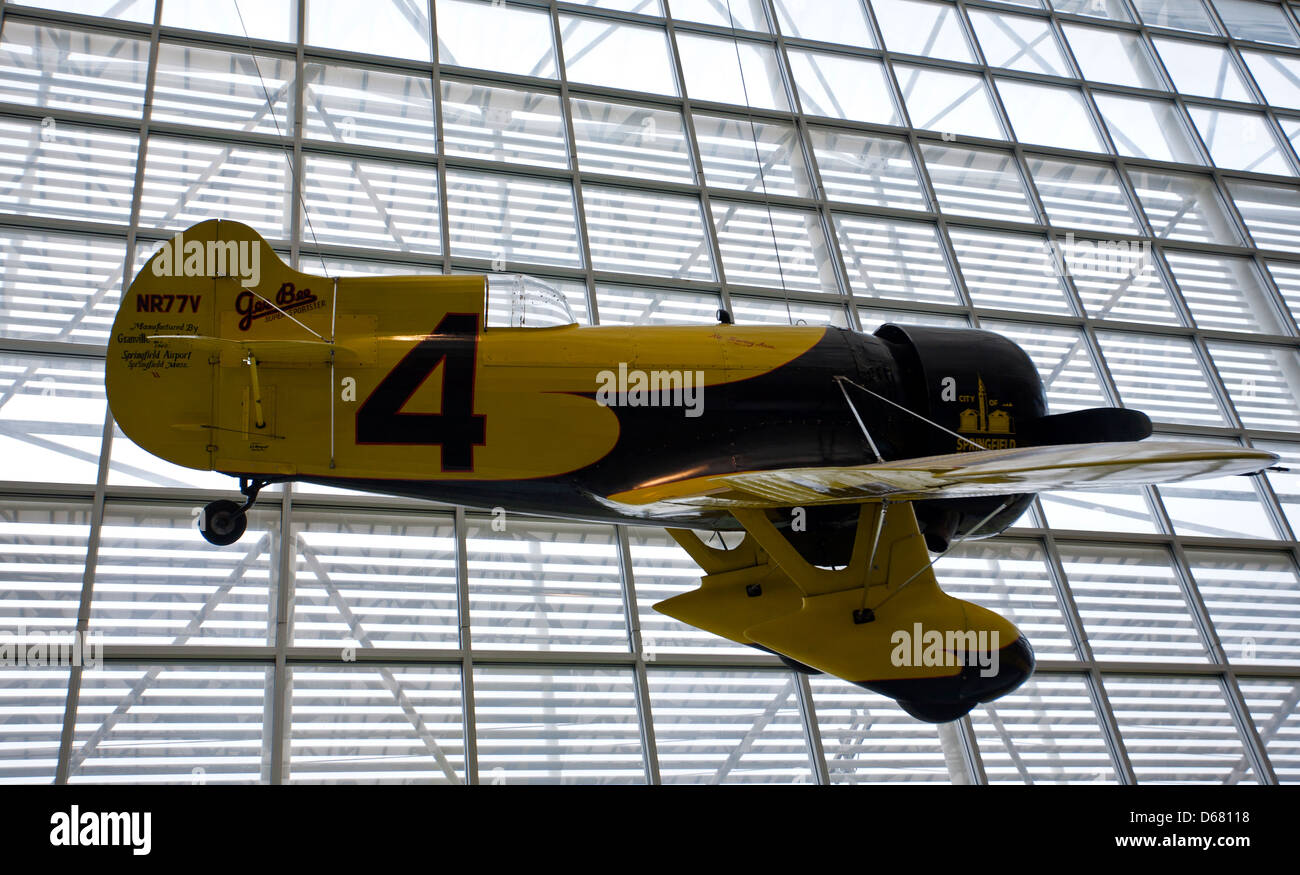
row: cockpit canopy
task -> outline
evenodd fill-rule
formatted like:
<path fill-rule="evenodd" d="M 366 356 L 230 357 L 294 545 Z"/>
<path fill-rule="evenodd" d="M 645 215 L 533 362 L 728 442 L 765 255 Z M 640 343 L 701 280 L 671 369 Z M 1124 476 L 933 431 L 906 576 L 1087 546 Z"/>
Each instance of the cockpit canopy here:
<path fill-rule="evenodd" d="M 562 291 L 541 279 L 521 274 L 487 274 L 486 327 L 553 327 L 576 324 L 576 320 Z"/>

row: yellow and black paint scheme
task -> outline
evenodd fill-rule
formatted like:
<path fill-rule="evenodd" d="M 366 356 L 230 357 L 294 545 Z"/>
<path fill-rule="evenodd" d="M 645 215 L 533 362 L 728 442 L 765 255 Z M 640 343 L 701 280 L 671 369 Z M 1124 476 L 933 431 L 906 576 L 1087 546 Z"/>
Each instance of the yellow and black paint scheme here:
<path fill-rule="evenodd" d="M 251 227 L 213 219 L 163 242 L 123 295 L 107 352 L 107 394 L 116 423 L 138 445 L 175 464 L 239 476 L 247 503 L 213 502 L 203 520 L 204 537 L 221 544 L 242 534 L 244 512 L 267 481 L 298 480 L 519 512 L 668 527 L 707 572 L 702 587 L 658 606 L 682 620 L 892 696 L 924 719 L 947 720 L 1016 686 L 1032 671 L 1032 651 L 1012 624 L 983 608 L 945 595 L 936 584 L 926 549 L 942 550 L 951 539 L 996 534 L 1021 514 L 1031 494 L 989 494 L 1001 480 L 983 475 L 981 491 L 919 488 L 899 502 L 871 490 L 873 465 L 922 457 L 952 457 L 992 434 L 1016 447 L 1140 439 L 1150 432 L 1145 416 L 1115 409 L 1051 417 L 1033 364 L 1015 344 L 990 332 L 889 325 L 871 335 L 827 326 L 774 326 L 516 327 L 487 325 L 487 282 L 484 276 L 323 277 L 294 270 Z M 983 634 L 1001 668 L 993 675 L 944 659 L 900 659 L 894 633 L 910 630 Z M 743 547 L 724 554 L 705 546 L 688 529 L 744 529 Z M 943 470 L 964 470 L 991 455 L 978 453 Z M 807 523 L 792 525 L 796 504 Z"/>

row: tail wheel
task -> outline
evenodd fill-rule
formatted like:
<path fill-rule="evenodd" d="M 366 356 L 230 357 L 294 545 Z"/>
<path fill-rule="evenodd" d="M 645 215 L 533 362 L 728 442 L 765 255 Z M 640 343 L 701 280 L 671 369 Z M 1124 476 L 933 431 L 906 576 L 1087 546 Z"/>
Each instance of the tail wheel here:
<path fill-rule="evenodd" d="M 224 546 L 236 543 L 245 532 L 247 525 L 247 517 L 242 507 L 233 501 L 225 500 L 216 500 L 205 506 L 200 526 L 201 535 L 210 543 L 219 546 Z"/>

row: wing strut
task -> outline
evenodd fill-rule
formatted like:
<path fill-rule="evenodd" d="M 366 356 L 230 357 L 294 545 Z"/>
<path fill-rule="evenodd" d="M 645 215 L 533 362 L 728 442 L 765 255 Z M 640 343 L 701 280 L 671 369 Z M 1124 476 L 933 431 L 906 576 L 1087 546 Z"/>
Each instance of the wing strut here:
<path fill-rule="evenodd" d="M 843 384 L 847 383 L 879 400 L 929 424 L 954 437 L 981 450 L 987 450 L 984 446 L 957 433 L 912 410 L 889 399 L 843 376 L 838 375 L 832 378 L 840 387 L 862 430 L 866 433 L 866 428 L 861 419 L 856 408 L 849 399 L 847 392 Z M 873 452 L 876 446 L 868 433 L 867 438 L 872 445 Z M 877 450 L 876 454 L 878 461 L 884 461 Z"/>

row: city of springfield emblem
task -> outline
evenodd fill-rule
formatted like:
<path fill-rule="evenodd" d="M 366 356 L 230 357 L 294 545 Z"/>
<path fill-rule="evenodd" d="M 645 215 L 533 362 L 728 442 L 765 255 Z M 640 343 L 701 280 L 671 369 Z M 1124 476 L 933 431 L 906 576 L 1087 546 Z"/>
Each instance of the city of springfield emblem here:
<path fill-rule="evenodd" d="M 958 432 L 988 450 L 1016 448 L 1014 421 L 1010 413 L 1011 403 L 1001 403 L 996 399 L 990 399 L 981 375 L 978 379 L 978 392 L 976 396 L 959 395 L 957 401 L 976 405 L 960 411 L 959 417 Z M 957 441 L 956 452 L 973 452 L 981 449 L 964 441 Z"/>

